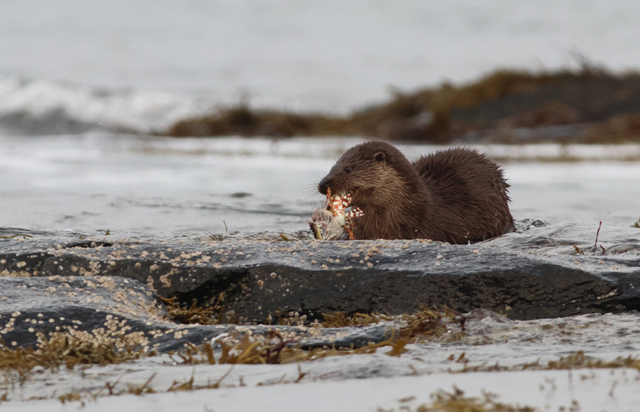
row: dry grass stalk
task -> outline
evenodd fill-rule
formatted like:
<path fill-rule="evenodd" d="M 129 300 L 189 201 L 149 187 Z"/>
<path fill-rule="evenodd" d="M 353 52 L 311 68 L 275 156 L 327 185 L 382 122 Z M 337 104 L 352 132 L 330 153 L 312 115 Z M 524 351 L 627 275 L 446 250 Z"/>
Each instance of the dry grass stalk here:
<path fill-rule="evenodd" d="M 140 395 L 146 393 L 157 393 L 150 385 L 151 381 L 155 378 L 156 373 L 153 373 L 146 382 L 141 385 L 132 384 L 127 382 L 127 392 L 136 395 Z"/>

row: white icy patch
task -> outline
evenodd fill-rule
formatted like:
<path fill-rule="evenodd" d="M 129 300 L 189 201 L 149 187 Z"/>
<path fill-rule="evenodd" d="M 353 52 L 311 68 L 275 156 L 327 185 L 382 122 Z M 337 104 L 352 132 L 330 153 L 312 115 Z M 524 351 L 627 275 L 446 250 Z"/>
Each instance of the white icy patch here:
<path fill-rule="evenodd" d="M 77 401 L 63 406 L 56 397 L 74 391 L 82 395 L 85 411 L 142 410 L 166 411 L 185 410 L 245 411 L 250 410 L 270 411 L 375 411 L 379 407 L 398 410 L 400 406 L 417 406 L 431 401 L 430 395 L 440 389 L 451 392 L 455 386 L 463 390 L 467 396 L 480 396 L 482 390 L 499 395 L 498 402 L 533 406 L 542 410 L 557 411 L 562 405 L 567 411 L 575 399 L 582 411 L 635 411 L 640 401 L 640 393 L 637 389 L 640 375 L 636 369 L 518 370 L 525 364 L 538 361 L 541 366 L 582 349 L 587 356 L 603 360 L 637 356 L 640 345 L 637 313 L 580 315 L 566 318 L 514 321 L 476 310 L 466 323 L 467 336 L 460 341 L 448 342 L 446 336 L 439 341 L 407 345 L 408 352 L 398 357 L 385 355 L 389 348 L 378 349 L 376 353 L 322 358 L 315 361 L 281 365 L 175 365 L 167 355 L 143 359 L 127 364 L 78 368 L 71 372 L 63 368 L 57 373 L 44 372 L 35 374 L 22 385 L 16 385 L 8 390 L 8 402 L 2 403 L 2 410 L 76 410 L 81 404 Z M 107 383 L 115 384 L 114 393 L 126 390 L 129 384 L 142 385 L 153 375 L 150 386 L 160 393 L 141 396 L 125 395 L 106 397 L 106 390 L 94 401 L 87 390 L 96 395 Z M 175 382 L 182 383 L 192 379 L 195 388 L 220 382 L 220 389 L 163 394 Z M 457 373 L 466 368 L 498 365 L 511 366 L 517 371 Z M 33 401 L 33 396 L 46 399 Z"/>
<path fill-rule="evenodd" d="M 124 90 L 104 90 L 66 83 L 61 83 L 45 80 L 26 80 L 10 77 L 0 77 L 0 124 L 3 119 L 19 117 L 23 127 L 28 127 L 28 123 L 63 121 L 84 124 L 98 128 L 128 130 L 144 133 L 161 130 L 178 120 L 204 111 L 203 104 L 198 104 L 194 99 L 174 94 L 150 91 Z"/>
<path fill-rule="evenodd" d="M 640 393 L 637 389 L 639 373 L 632 369 L 599 369 L 579 371 L 535 371 L 490 373 L 438 374 L 389 378 L 363 379 L 338 382 L 303 382 L 262 386 L 240 387 L 153 394 L 139 396 L 129 395 L 114 396 L 93 400 L 86 395 L 82 403 L 76 401 L 63 404 L 57 399 L 19 403 L 10 402 L 2 405 L 3 411 L 110 411 L 151 410 L 156 412 L 181 410 L 223 412 L 227 411 L 296 412 L 316 412 L 336 411 L 369 412 L 378 410 L 413 411 L 420 405 L 432 403 L 431 395 L 440 389 L 452 393 L 455 386 L 463 391 L 465 396 L 483 399 L 483 391 L 499 396 L 496 401 L 513 405 L 536 407 L 540 411 L 556 411 L 561 410 L 587 412 L 614 411 L 635 411 L 640 401 Z M 145 381 L 136 381 L 136 385 L 142 385 Z"/>

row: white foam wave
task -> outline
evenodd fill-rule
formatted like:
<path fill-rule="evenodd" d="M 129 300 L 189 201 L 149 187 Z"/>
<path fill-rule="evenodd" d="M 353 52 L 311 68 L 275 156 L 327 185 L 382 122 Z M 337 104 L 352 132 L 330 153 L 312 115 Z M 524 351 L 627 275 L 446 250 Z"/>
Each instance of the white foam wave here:
<path fill-rule="evenodd" d="M 29 80 L 7 77 L 0 77 L 0 126 L 17 133 L 31 134 L 35 132 L 47 134 L 72 133 L 80 130 L 95 129 L 124 130 L 146 133 L 156 131 L 161 131 L 177 120 L 203 112 L 205 104 L 189 97 L 162 92 L 131 90 L 112 90 L 100 89 L 79 85 L 42 80 Z"/>

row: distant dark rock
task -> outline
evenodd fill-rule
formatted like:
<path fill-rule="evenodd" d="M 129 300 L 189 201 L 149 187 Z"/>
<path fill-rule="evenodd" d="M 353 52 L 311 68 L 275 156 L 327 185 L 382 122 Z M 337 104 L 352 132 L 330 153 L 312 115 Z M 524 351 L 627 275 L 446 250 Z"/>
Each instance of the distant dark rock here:
<path fill-rule="evenodd" d="M 272 322 L 280 313 L 296 312 L 310 320 L 323 318 L 320 314 L 343 310 L 349 313 L 378 311 L 396 314 L 415 311 L 422 305 L 443 305 L 462 313 L 481 308 L 505 314 L 512 319 L 568 316 L 582 313 L 619 312 L 640 309 L 640 258 L 636 255 L 597 256 L 539 255 L 481 244 L 473 245 L 451 245 L 421 241 L 300 241 L 198 240 L 143 242 L 106 237 L 91 240 L 70 236 L 38 236 L 24 240 L 12 239 L 0 240 L 0 276 L 89 276 L 105 276 L 133 279 L 149 287 L 142 294 L 152 300 L 151 292 L 190 304 L 194 299 L 203 306 L 213 303 L 221 292 L 225 294 L 224 307 L 246 324 Z M 36 288 L 47 288 L 45 279 Z"/>
<path fill-rule="evenodd" d="M 242 135 L 249 136 L 369 136 L 383 139 L 405 141 L 421 141 L 439 145 L 454 140 L 462 142 L 528 143 L 532 142 L 583 143 L 620 143 L 638 141 L 640 137 L 639 119 L 640 105 L 640 75 L 636 72 L 615 74 L 602 67 L 583 62 L 580 70 L 535 71 L 497 70 L 467 84 L 453 85 L 449 83 L 408 93 L 395 92 L 388 101 L 343 115 L 330 115 L 323 113 L 291 113 L 274 110 L 254 110 L 244 104 L 217 110 L 207 115 L 183 119 L 170 126 L 164 134 L 177 137 Z"/>

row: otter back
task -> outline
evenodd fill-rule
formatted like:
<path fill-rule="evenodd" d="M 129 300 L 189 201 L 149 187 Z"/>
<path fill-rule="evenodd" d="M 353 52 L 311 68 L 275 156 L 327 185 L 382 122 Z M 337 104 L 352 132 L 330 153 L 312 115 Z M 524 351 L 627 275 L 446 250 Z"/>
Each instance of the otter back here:
<path fill-rule="evenodd" d="M 431 231 L 434 239 L 447 241 L 451 243 L 463 243 L 479 241 L 495 237 L 513 230 L 513 219 L 509 210 L 508 185 L 505 180 L 501 168 L 483 154 L 471 149 L 457 148 L 434 153 L 421 158 L 412 165 L 423 180 L 431 196 L 429 219 L 426 230 Z"/>

